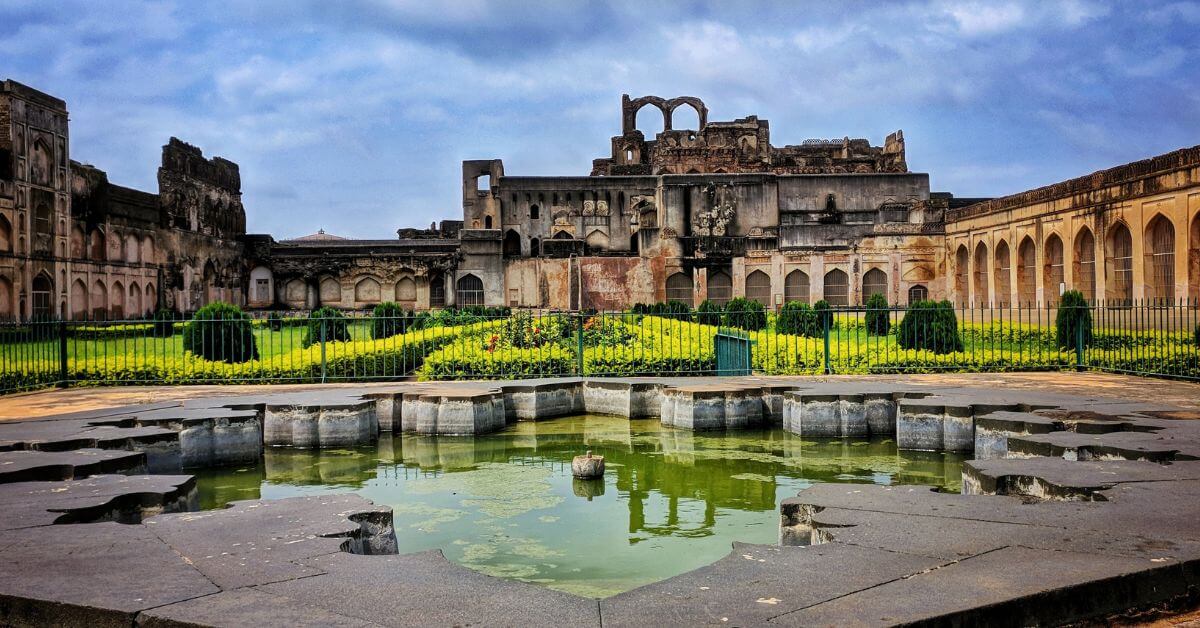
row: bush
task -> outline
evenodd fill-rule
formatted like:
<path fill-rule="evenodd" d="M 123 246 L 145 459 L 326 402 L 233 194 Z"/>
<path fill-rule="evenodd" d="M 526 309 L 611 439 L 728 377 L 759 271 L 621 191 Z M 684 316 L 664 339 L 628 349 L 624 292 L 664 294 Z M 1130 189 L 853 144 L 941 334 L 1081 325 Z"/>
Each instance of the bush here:
<path fill-rule="evenodd" d="M 739 297 L 730 301 L 725 309 L 725 319 L 726 325 L 750 331 L 757 331 L 765 328 L 767 324 L 767 318 L 764 306 L 757 301 Z"/>
<path fill-rule="evenodd" d="M 1085 348 L 1092 344 L 1092 320 L 1090 308 L 1081 292 L 1076 290 L 1063 292 L 1056 317 L 1057 347 L 1075 351 L 1079 350 L 1079 340 L 1082 339 L 1082 347 Z"/>
<path fill-rule="evenodd" d="M 705 300 L 699 306 L 696 311 L 697 314 L 696 319 L 698 323 L 706 325 L 718 326 L 722 324 L 724 311 L 722 305 L 710 300 Z"/>
<path fill-rule="evenodd" d="M 963 351 L 963 344 L 957 325 L 957 320 L 953 306 L 949 301 L 920 301 L 910 305 L 900 324 L 897 336 L 897 342 L 903 349 L 925 349 L 939 354 Z"/>
<path fill-rule="evenodd" d="M 500 322 L 500 328 L 491 343 L 493 349 L 500 343 L 507 347 L 526 348 L 535 348 L 572 336 L 573 326 L 570 320 L 565 317 L 554 314 L 536 317 L 527 311 L 518 311 Z"/>
<path fill-rule="evenodd" d="M 282 330 L 283 326 L 283 320 L 280 314 L 276 312 L 271 312 L 268 316 L 267 321 L 267 325 L 270 330 L 277 332 Z"/>
<path fill-rule="evenodd" d="M 822 336 L 822 329 L 818 315 L 808 304 L 795 301 L 785 303 L 777 317 L 776 330 L 780 334 L 798 335 L 816 338 Z"/>
<path fill-rule="evenodd" d="M 814 337 L 823 335 L 823 330 L 828 329 L 832 329 L 835 327 L 833 313 L 831 307 L 827 301 L 823 299 L 816 302 L 813 306 L 814 313 L 817 321 L 817 332 Z"/>
<path fill-rule="evenodd" d="M 306 347 L 322 342 L 322 333 L 324 342 L 346 342 L 352 340 L 350 335 L 345 317 L 339 310 L 326 306 L 313 311 L 308 318 L 307 327 L 302 339 L 302 346 Z"/>
<path fill-rule="evenodd" d="M 386 338 L 405 333 L 414 322 L 413 312 L 404 310 L 399 304 L 392 302 L 383 302 L 374 307 L 372 314 L 371 338 L 376 339 Z"/>
<path fill-rule="evenodd" d="M 231 363 L 241 363 L 259 358 L 251 320 L 239 307 L 219 301 L 207 305 L 198 310 L 189 324 L 185 326 L 183 337 L 183 349 L 207 360 Z"/>
<path fill-rule="evenodd" d="M 866 302 L 865 324 L 868 335 L 883 336 L 888 335 L 891 326 L 889 306 L 886 299 L 882 294 L 877 293 L 872 295 Z"/>
<path fill-rule="evenodd" d="M 167 309 L 161 309 L 156 311 L 153 317 L 154 324 L 153 327 L 153 336 L 159 338 L 165 338 L 173 336 L 175 332 L 175 322 L 178 318 L 177 312 Z"/>

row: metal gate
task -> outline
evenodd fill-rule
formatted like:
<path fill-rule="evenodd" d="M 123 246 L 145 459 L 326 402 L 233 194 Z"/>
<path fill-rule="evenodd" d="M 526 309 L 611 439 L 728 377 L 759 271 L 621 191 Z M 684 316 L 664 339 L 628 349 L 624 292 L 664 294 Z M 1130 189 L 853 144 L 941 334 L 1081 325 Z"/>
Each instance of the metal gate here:
<path fill-rule="evenodd" d="M 714 337 L 714 345 L 716 357 L 716 375 L 721 376 L 751 375 L 751 349 L 752 341 L 748 337 L 728 332 L 718 332 Z"/>

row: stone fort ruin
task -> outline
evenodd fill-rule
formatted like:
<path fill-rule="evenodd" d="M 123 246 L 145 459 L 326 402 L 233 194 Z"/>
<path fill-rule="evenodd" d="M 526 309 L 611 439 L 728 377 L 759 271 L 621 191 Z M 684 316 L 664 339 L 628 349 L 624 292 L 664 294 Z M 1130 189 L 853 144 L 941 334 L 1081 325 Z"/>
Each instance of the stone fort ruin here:
<path fill-rule="evenodd" d="M 588 176 L 527 177 L 506 175 L 500 158 L 462 162 L 463 220 L 446 220 L 428 229 L 399 229 L 396 239 L 347 239 L 324 233 L 288 240 L 246 233 L 238 165 L 173 138 L 164 146 L 157 195 L 111 184 L 102 169 L 70 160 L 66 102 L 10 80 L 0 83 L 0 318 L 140 316 L 162 307 L 187 312 L 217 298 L 257 309 L 367 308 L 387 300 L 411 309 L 480 305 L 565 309 L 621 309 L 638 302 L 754 299 L 773 309 L 790 300 L 856 306 L 878 292 L 897 305 L 924 298 L 948 298 L 964 305 L 1052 304 L 1063 289 L 1079 288 L 1093 299 L 1200 298 L 1200 146 L 1000 199 L 963 199 L 930 190 L 928 174 L 909 171 L 900 130 L 875 147 L 866 139 L 812 139 L 784 147 L 771 145 L 768 121 L 751 116 L 727 122 L 709 120 L 708 108 L 699 98 L 622 97 L 620 134 L 611 139 L 610 155 L 594 160 Z M 661 115 L 663 130 L 650 139 L 637 129 L 639 117 Z M 686 116 L 698 129 L 676 128 Z"/>

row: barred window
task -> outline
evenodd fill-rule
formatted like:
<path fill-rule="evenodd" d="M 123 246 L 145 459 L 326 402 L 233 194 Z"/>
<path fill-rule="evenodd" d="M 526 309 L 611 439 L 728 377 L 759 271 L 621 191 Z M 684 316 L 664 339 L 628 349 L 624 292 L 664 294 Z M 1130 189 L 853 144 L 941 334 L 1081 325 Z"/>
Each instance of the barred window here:
<path fill-rule="evenodd" d="M 846 272 L 839 269 L 835 269 L 826 273 L 824 280 L 824 300 L 828 302 L 830 306 L 845 306 L 849 305 L 849 278 Z"/>
<path fill-rule="evenodd" d="M 879 294 L 887 296 L 887 276 L 885 272 L 877 268 L 873 268 L 865 273 L 862 280 L 862 297 L 864 304 L 873 294 Z"/>
<path fill-rule="evenodd" d="M 747 275 L 746 280 L 746 298 L 752 300 L 756 301 L 766 307 L 771 307 L 771 279 L 766 273 L 756 270 Z"/>
<path fill-rule="evenodd" d="M 456 286 L 456 292 L 457 302 L 459 306 L 472 306 L 484 304 L 484 294 L 483 283 L 481 279 L 472 274 L 468 274 L 458 279 Z"/>
<path fill-rule="evenodd" d="M 790 272 L 785 278 L 784 294 L 785 302 L 796 301 L 803 303 L 809 303 L 810 278 L 804 271 L 796 269 Z"/>

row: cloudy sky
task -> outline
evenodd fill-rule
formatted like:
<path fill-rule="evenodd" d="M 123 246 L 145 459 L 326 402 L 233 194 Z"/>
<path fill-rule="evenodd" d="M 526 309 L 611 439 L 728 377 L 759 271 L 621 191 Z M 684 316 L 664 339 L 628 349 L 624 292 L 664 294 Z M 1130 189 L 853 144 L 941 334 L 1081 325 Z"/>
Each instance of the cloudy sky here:
<path fill-rule="evenodd" d="M 726 2 L 637 0 L 630 2 L 435 0 L 248 0 L 244 2 L 124 2 L 0 0 L 0 78 L 9 77 L 65 99 L 71 112 L 72 158 L 104 168 L 116 183 L 153 191 L 160 148 L 172 134 L 240 164 L 250 230 L 290 238 L 320 229 L 355 237 L 393 237 L 395 229 L 460 215 L 460 160 L 503 157 L 509 175 L 584 175 L 620 130 L 620 94 L 701 97 L 716 121 L 756 114 L 771 121 L 773 144 L 782 145 L 813 137 L 867 137 L 877 144 L 898 127 L 905 131 L 910 169 L 930 173 L 933 188 L 966 197 L 1011 193 L 1200 142 L 1200 2 L 1106 3 L 1075 0 L 1024 2 Z"/>

